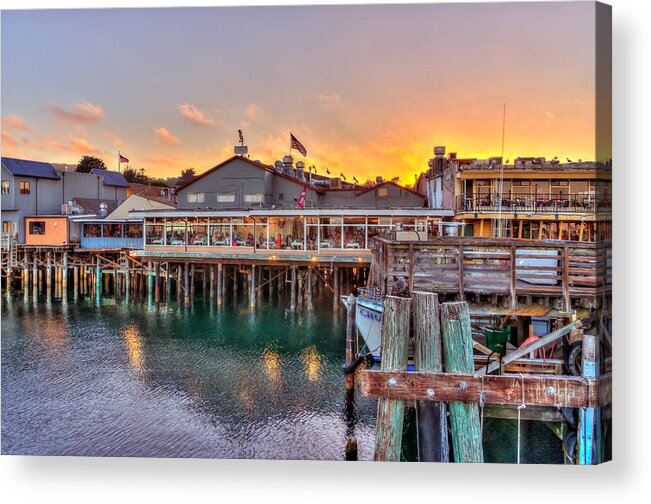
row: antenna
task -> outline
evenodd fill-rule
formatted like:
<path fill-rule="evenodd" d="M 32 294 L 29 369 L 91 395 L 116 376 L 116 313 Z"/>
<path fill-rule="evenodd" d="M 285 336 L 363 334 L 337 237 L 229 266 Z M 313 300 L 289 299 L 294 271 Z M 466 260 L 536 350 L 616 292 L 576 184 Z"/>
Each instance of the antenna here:
<path fill-rule="evenodd" d="M 505 130 L 506 104 L 504 101 L 503 112 L 503 118 L 502 139 L 501 150 L 500 173 L 499 193 L 498 210 L 498 237 L 502 238 L 502 211 L 503 189 L 503 179 L 504 157 Z"/>

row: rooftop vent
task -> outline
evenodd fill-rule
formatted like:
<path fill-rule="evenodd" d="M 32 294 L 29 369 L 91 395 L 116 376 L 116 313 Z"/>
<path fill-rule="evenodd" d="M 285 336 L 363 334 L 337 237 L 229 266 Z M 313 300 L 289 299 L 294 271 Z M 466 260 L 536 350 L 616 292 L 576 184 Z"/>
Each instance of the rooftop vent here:
<path fill-rule="evenodd" d="M 107 214 L 107 205 L 105 202 L 101 202 L 99 206 L 99 212 L 100 216 L 105 217 Z"/>
<path fill-rule="evenodd" d="M 444 146 L 435 146 L 434 149 L 434 153 L 437 157 L 441 157 L 445 155 L 446 149 L 446 147 Z"/>
<path fill-rule="evenodd" d="M 383 179 L 382 176 L 377 176 L 376 178 L 376 182 L 377 184 L 381 184 L 383 183 Z"/>

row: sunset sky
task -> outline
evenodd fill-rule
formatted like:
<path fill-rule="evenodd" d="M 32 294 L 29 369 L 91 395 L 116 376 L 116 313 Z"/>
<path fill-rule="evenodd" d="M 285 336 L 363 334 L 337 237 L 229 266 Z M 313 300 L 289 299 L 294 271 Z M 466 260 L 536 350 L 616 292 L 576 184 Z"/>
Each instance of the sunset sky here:
<path fill-rule="evenodd" d="M 2 11 L 2 155 L 46 161 L 76 163 L 83 154 L 97 155 L 115 169 L 118 149 L 131 160 L 130 165 L 154 176 L 173 176 L 189 166 L 200 172 L 232 155 L 238 128 L 243 129 L 251 158 L 271 163 L 288 153 L 290 129 L 308 149 L 306 163 L 351 177 L 400 176 L 402 183 L 412 184 L 415 174 L 425 170 L 435 145 L 444 145 L 462 157 L 486 157 L 501 154 L 503 105 L 506 101 L 505 159 L 527 155 L 594 160 L 595 69 L 594 52 L 594 3 L 390 5 L 386 6 Z"/>

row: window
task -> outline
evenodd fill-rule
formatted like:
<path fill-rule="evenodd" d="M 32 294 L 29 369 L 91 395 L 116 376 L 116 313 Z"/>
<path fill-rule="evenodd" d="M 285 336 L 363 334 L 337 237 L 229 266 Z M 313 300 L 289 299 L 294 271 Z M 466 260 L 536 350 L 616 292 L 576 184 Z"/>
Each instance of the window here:
<path fill-rule="evenodd" d="M 15 231 L 15 225 L 14 221 L 3 221 L 2 226 L 2 232 L 5 233 L 14 233 Z"/>
<path fill-rule="evenodd" d="M 19 187 L 20 191 L 20 194 L 26 194 L 24 195 L 30 194 L 30 182 L 28 181 L 21 180 L 20 183 Z"/>
<path fill-rule="evenodd" d="M 264 195 L 261 193 L 249 193 L 244 195 L 244 201 L 247 203 L 263 203 L 264 199 Z"/>
<path fill-rule="evenodd" d="M 44 235 L 45 233 L 45 221 L 33 221 L 29 223 L 29 234 L 32 235 Z"/>
<path fill-rule="evenodd" d="M 388 188 L 384 187 L 381 187 L 377 189 L 377 197 L 384 198 L 388 197 Z"/>
<path fill-rule="evenodd" d="M 569 184 L 569 180 L 552 180 L 551 183 L 552 186 L 559 187 L 568 186 Z"/>
<path fill-rule="evenodd" d="M 197 193 L 188 193 L 187 198 L 187 202 L 190 203 L 203 203 L 205 198 L 205 193 L 201 192 Z"/>
<path fill-rule="evenodd" d="M 235 202 L 235 194 L 234 192 L 230 192 L 228 193 L 218 193 L 216 197 L 216 201 L 219 203 L 230 203 Z"/>
<path fill-rule="evenodd" d="M 8 180 L 2 180 L 1 193 L 4 194 L 8 194 L 9 192 L 10 185 Z"/>
<path fill-rule="evenodd" d="M 124 233 L 125 237 L 130 238 L 142 238 L 143 235 L 142 224 L 125 224 Z"/>
<path fill-rule="evenodd" d="M 514 180 L 513 182 L 513 186 L 515 187 L 520 186 L 520 187 L 529 186 L 531 185 L 531 181 L 529 180 Z"/>
<path fill-rule="evenodd" d="M 278 196 L 279 201 L 284 201 L 284 193 L 279 193 Z"/>
<path fill-rule="evenodd" d="M 101 236 L 101 229 L 99 224 L 84 224 L 83 227 L 83 237 L 88 238 L 97 238 Z"/>
<path fill-rule="evenodd" d="M 122 224 L 103 224 L 103 238 L 122 238 Z"/>

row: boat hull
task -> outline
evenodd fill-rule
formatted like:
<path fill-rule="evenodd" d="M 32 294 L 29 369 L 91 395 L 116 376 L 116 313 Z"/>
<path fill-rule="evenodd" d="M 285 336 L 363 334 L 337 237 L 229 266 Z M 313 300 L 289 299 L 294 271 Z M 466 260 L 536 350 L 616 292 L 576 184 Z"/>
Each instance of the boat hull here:
<path fill-rule="evenodd" d="M 362 337 L 367 347 L 371 354 L 376 360 L 380 360 L 382 340 L 381 334 L 383 311 L 382 305 L 372 302 L 358 299 L 356 305 L 356 326 L 359 333 Z"/>

